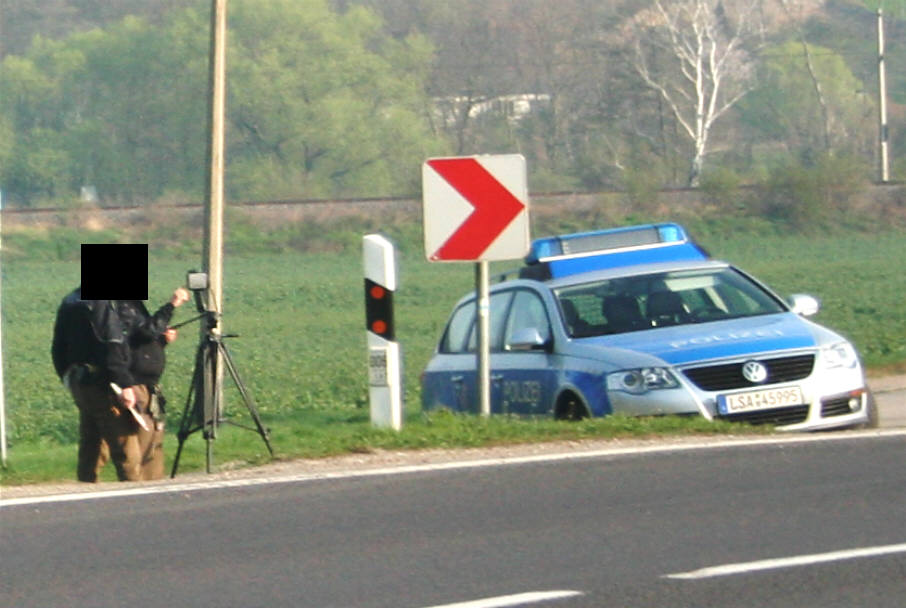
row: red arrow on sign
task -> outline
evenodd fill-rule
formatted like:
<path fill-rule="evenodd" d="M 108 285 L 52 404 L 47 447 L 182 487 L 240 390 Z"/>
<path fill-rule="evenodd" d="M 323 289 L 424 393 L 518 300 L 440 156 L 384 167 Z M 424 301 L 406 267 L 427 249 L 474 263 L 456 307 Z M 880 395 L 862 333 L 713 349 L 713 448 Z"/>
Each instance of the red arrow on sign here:
<path fill-rule="evenodd" d="M 474 207 L 473 211 L 452 235 L 431 257 L 437 260 L 461 260 L 478 259 L 481 255 L 525 207 L 524 203 L 517 198 L 491 174 L 475 158 L 448 158 L 430 160 L 426 162 L 469 203 Z"/>

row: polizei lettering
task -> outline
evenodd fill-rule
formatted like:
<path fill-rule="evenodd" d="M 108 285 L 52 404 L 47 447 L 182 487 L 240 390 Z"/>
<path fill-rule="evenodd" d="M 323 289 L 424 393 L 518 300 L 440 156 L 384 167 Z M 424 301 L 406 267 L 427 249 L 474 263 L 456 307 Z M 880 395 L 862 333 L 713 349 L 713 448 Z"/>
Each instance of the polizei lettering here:
<path fill-rule="evenodd" d="M 716 334 L 704 336 L 699 336 L 687 339 L 671 341 L 670 346 L 674 348 L 682 348 L 690 346 L 700 346 L 723 342 L 742 340 L 746 340 L 756 338 L 772 338 L 785 336 L 782 330 L 776 329 L 767 330 L 766 329 L 756 330 L 734 331 L 723 334 Z"/>
<path fill-rule="evenodd" d="M 539 403 L 541 398 L 541 383 L 536 381 L 506 381 L 503 385 L 504 400 L 509 403 L 518 403 L 531 404 L 535 405 Z"/>

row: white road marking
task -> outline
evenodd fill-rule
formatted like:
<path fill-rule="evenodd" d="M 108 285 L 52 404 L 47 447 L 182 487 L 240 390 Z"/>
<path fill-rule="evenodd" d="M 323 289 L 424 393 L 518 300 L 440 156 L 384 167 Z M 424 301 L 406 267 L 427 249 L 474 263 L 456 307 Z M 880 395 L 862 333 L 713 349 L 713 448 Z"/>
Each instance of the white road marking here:
<path fill-rule="evenodd" d="M 503 596 L 493 597 L 457 603 L 433 606 L 429 608 L 502 608 L 551 601 L 584 595 L 582 592 L 569 590 L 557 590 L 559 591 L 532 592 Z"/>
<path fill-rule="evenodd" d="M 861 558 L 874 557 L 906 552 L 906 543 L 891 545 L 853 549 L 817 554 L 805 555 L 740 563 L 729 564 L 704 568 L 694 571 L 664 575 L 666 578 L 686 580 L 692 580 L 749 573 L 766 570 L 796 567 Z"/>
<path fill-rule="evenodd" d="M 795 435 L 780 437 L 754 438 L 750 437 L 693 443 L 665 444 L 567 452 L 527 456 L 455 461 L 431 464 L 394 466 L 374 469 L 312 473 L 211 481 L 157 483 L 97 492 L 83 492 L 0 499 L 0 507 L 46 503 L 79 501 L 169 493 L 184 493 L 205 490 L 325 480 L 346 479 L 453 470 L 460 470 L 501 466 L 590 459 L 605 457 L 678 452 L 773 445 L 851 440 L 855 438 L 879 438 L 906 436 L 906 429 L 878 431 L 874 430 L 839 434 L 815 435 Z"/>

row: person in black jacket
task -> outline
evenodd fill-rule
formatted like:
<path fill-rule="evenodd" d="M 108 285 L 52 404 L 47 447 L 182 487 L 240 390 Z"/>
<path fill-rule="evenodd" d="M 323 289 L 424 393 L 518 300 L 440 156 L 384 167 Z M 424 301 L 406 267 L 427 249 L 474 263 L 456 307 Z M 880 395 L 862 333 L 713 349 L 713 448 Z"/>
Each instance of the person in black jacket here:
<path fill-rule="evenodd" d="M 142 480 L 143 451 L 152 445 L 149 438 L 144 446 L 138 435 L 139 427 L 127 410 L 135 408 L 150 426 L 150 396 L 146 386 L 136 381 L 132 370 L 136 366 L 132 336 L 138 326 L 133 319 L 121 317 L 122 302 L 114 300 L 82 300 L 80 286 L 64 298 L 57 312 L 52 348 L 52 359 L 57 374 L 72 394 L 80 414 L 77 477 L 80 481 L 96 482 L 100 469 L 108 458 L 114 462 L 119 480 Z M 174 308 L 188 299 L 188 293 L 179 287 L 170 300 L 167 322 Z M 111 389 L 111 383 L 122 388 L 118 396 Z"/>
<path fill-rule="evenodd" d="M 166 365 L 165 346 L 176 338 L 176 331 L 168 325 L 174 309 L 189 297 L 187 292 L 181 288 L 174 293 L 173 299 L 151 315 L 141 300 L 122 300 L 116 302 L 116 310 L 127 333 L 130 352 L 130 371 L 137 400 L 142 403 L 141 414 L 148 417 L 148 429 L 139 428 L 137 432 L 142 459 L 141 480 L 161 479 L 164 475 L 164 456 L 163 449 L 165 400 L 159 385 L 159 381 Z"/>

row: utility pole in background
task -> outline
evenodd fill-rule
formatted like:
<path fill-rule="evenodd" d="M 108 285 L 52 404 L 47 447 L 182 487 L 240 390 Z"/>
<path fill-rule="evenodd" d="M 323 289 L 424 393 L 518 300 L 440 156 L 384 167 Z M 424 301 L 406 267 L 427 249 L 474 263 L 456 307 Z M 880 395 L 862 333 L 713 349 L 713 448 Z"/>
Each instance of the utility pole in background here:
<path fill-rule="evenodd" d="M 210 111 L 210 138 L 208 148 L 209 179 L 205 204 L 205 225 L 203 247 L 203 265 L 208 277 L 207 309 L 213 312 L 216 322 L 213 328 L 202 327 L 202 340 L 208 331 L 219 339 L 222 334 L 221 318 L 223 310 L 222 289 L 222 274 L 225 146 L 226 30 L 227 0 L 212 0 L 209 95 Z M 211 395 L 205 395 L 205 399 L 212 399 L 213 417 L 212 436 L 207 439 L 207 469 L 211 472 L 212 441 L 223 407 L 223 359 L 219 349 L 214 349 L 208 369 L 204 370 L 206 391 L 210 389 Z"/>
<path fill-rule="evenodd" d="M 210 106 L 210 125 L 208 151 L 209 178 L 205 202 L 205 221 L 203 263 L 208 276 L 212 308 L 221 314 L 222 310 L 222 271 L 225 141 L 225 97 L 226 79 L 225 74 L 226 52 L 226 10 L 227 0 L 212 0 L 209 100 Z"/>
<path fill-rule="evenodd" d="M 879 95 L 879 179 L 881 183 L 889 182 L 888 130 L 886 100 L 885 48 L 884 41 L 883 9 L 879 6 L 877 10 L 877 29 L 878 51 L 879 58 L 878 63 Z"/>

